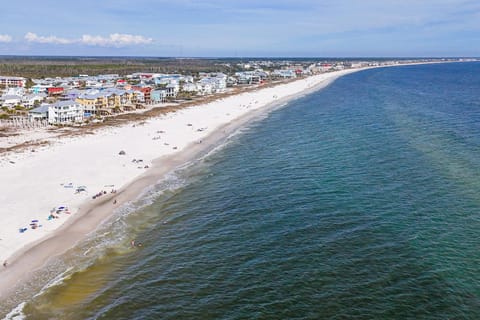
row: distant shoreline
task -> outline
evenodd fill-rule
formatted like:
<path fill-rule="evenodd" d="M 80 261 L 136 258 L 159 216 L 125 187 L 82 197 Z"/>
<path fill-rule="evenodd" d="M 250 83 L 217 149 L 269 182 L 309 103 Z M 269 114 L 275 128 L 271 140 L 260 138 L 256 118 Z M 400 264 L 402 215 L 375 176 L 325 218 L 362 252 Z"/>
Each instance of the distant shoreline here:
<path fill-rule="evenodd" d="M 227 64 L 243 63 L 250 61 L 266 60 L 275 62 L 288 61 L 299 63 L 310 63 L 325 62 L 332 63 L 341 61 L 348 62 L 398 62 L 402 65 L 416 61 L 423 63 L 430 63 L 435 62 L 442 63 L 473 59 L 478 61 L 478 58 L 457 58 L 453 57 L 439 58 L 426 57 L 422 58 L 368 57 L 277 57 L 273 58 L 265 57 L 182 57 L 116 56 L 40 56 L 0 55 L 0 76 L 19 76 L 28 78 L 65 76 L 72 77 L 81 74 L 95 75 L 102 73 L 117 73 L 123 75 L 133 72 L 140 72 L 179 73 L 185 72 L 189 73 L 204 72 L 222 72 L 227 73 L 232 70 Z M 50 66 L 47 70 L 44 65 Z"/>

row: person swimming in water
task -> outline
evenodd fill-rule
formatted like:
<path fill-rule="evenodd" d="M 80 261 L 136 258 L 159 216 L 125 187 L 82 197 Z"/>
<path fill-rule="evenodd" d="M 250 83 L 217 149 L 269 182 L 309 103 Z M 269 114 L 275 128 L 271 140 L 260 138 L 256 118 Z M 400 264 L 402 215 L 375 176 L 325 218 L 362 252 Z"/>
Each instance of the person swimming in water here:
<path fill-rule="evenodd" d="M 144 245 L 140 242 L 137 243 L 135 240 L 131 240 L 131 245 L 132 249 L 134 247 L 141 247 Z"/>

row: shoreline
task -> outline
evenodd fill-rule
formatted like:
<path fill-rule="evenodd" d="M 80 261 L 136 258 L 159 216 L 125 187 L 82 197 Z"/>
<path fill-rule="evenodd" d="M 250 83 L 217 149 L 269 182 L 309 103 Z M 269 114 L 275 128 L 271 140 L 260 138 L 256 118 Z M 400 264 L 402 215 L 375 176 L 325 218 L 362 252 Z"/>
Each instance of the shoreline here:
<path fill-rule="evenodd" d="M 150 168 L 132 179 L 127 180 L 115 194 L 107 194 L 98 200 L 84 199 L 68 220 L 39 238 L 31 241 L 10 253 L 7 257 L 2 256 L 2 261 L 7 260 L 9 265 L 0 271 L 0 297 L 4 298 L 13 293 L 18 285 L 29 279 L 29 274 L 46 266 L 51 259 L 64 253 L 97 229 L 102 224 L 114 216 L 114 210 L 122 205 L 139 197 L 145 189 L 161 181 L 167 174 L 192 161 L 199 159 L 224 143 L 235 132 L 246 124 L 284 105 L 294 99 L 324 88 L 341 76 L 366 69 L 352 69 L 313 76 L 285 84 L 281 84 L 270 88 L 262 88 L 250 93 L 242 93 L 222 100 L 239 100 L 241 95 L 246 96 L 251 95 L 253 99 L 257 99 L 265 91 L 277 91 L 281 89 L 291 89 L 284 96 L 280 97 L 273 96 L 260 106 L 242 112 L 223 123 L 219 123 L 217 127 L 206 135 L 201 136 L 199 141 L 189 141 L 177 152 L 172 152 L 152 159 Z M 55 152 L 56 145 L 38 153 L 44 153 Z M 59 149 L 71 143 L 75 144 L 80 138 L 62 144 Z M 206 105 L 197 105 L 189 108 L 194 109 L 200 109 Z M 117 200 L 116 205 L 112 204 L 113 199 Z M 37 230 L 27 230 L 32 233 Z M 300 88 L 294 88 L 301 84 Z M 175 117 L 176 112 L 170 118 Z"/>
<path fill-rule="evenodd" d="M 4 299 L 13 293 L 18 286 L 30 278 L 32 273 L 45 267 L 54 258 L 63 254 L 97 230 L 99 226 L 115 216 L 114 211 L 126 203 L 139 198 L 148 187 L 156 184 L 178 168 L 201 158 L 225 143 L 232 134 L 249 123 L 264 116 L 293 100 L 324 88 L 342 76 L 356 72 L 379 67 L 365 67 L 367 68 L 351 69 L 317 75 L 268 88 L 261 88 L 256 91 L 239 94 L 211 103 L 196 105 L 163 117 L 148 119 L 148 130 L 142 130 L 143 126 L 130 125 L 99 132 L 92 136 L 70 139 L 55 146 L 49 146 L 33 155 L 32 158 L 40 157 L 44 153 L 57 155 L 73 144 L 84 148 L 85 141 L 105 147 L 102 140 L 103 135 L 120 141 L 119 137 L 132 140 L 147 135 L 150 141 L 145 145 L 140 145 L 139 148 L 152 147 L 150 132 L 162 121 L 170 121 L 174 129 L 180 131 L 187 129 L 189 134 L 182 137 L 175 143 L 170 143 L 167 151 L 163 153 L 154 151 L 149 154 L 151 158 L 145 162 L 151 165 L 147 170 L 128 169 L 128 173 L 120 176 L 114 183 L 120 186 L 115 194 L 108 194 L 97 200 L 90 199 L 93 192 L 86 197 L 75 200 L 80 204 L 69 206 L 75 209 L 68 219 L 64 219 L 58 226 L 18 248 L 11 249 L 7 258 L 8 266 L 0 270 L 0 298 Z M 209 105 L 221 110 L 219 114 L 214 113 L 207 115 L 215 125 L 214 129 L 203 130 L 197 135 L 192 135 L 193 129 L 202 129 L 201 126 L 186 124 L 181 114 L 190 112 L 196 122 L 199 116 L 205 116 Z M 122 173 L 122 166 L 117 165 L 103 177 L 96 177 L 104 184 L 116 174 Z M 110 155 L 97 155 L 101 159 L 110 161 L 119 159 L 117 146 L 109 149 Z M 105 168 L 98 162 L 93 169 L 87 167 L 87 164 L 81 163 L 83 173 L 97 172 Z M 46 187 L 48 193 L 58 186 L 58 179 L 55 184 Z M 132 131 L 131 127 L 141 130 L 135 136 L 128 136 Z M 91 153 L 83 157 L 94 157 L 96 149 L 87 148 Z M 281 96 L 271 95 L 280 90 L 287 91 Z M 123 169 L 128 165 L 123 160 Z M 26 199 L 21 194 L 18 199 Z M 130 160 L 130 151 L 126 149 Z M 28 162 L 30 158 L 26 157 L 24 161 Z M 232 116 L 229 111 L 236 111 Z M 38 230 L 27 230 L 32 233 Z M 118 202 L 113 205 L 114 198 Z M 15 236 L 23 236 L 16 232 Z M 261 102 L 255 107 L 257 101 Z M 4 255 L 0 259 L 5 260 Z"/>

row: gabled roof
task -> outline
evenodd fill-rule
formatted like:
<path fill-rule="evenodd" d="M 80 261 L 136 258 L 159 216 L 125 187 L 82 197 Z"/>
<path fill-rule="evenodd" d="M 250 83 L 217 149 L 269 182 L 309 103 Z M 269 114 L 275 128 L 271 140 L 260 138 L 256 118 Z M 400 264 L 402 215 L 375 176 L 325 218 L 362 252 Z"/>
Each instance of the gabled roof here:
<path fill-rule="evenodd" d="M 39 94 L 32 93 L 34 94 L 30 94 L 23 97 L 23 100 L 34 99 L 35 99 L 42 98 L 40 99 L 46 98 L 47 95 L 44 93 L 37 93 Z"/>
<path fill-rule="evenodd" d="M 80 105 L 80 104 L 74 101 L 70 100 L 65 100 L 67 101 L 59 101 L 51 105 L 54 107 L 60 107 L 74 105 Z"/>
<path fill-rule="evenodd" d="M 94 100 L 100 97 L 103 97 L 104 95 L 100 93 L 84 93 L 79 96 L 79 98 L 84 99 L 90 100 Z"/>
<path fill-rule="evenodd" d="M 69 95 L 73 95 L 74 94 L 79 95 L 85 92 L 85 91 L 77 89 L 70 89 L 72 90 L 68 90 L 65 94 Z"/>
<path fill-rule="evenodd" d="M 47 113 L 48 111 L 48 107 L 49 109 L 50 105 L 46 104 L 44 105 L 43 105 L 39 107 L 33 109 L 28 112 L 30 113 Z"/>
<path fill-rule="evenodd" d="M 17 95 L 5 95 L 1 97 L 0 98 L 0 99 L 4 100 L 11 99 L 21 99 L 21 96 Z"/>

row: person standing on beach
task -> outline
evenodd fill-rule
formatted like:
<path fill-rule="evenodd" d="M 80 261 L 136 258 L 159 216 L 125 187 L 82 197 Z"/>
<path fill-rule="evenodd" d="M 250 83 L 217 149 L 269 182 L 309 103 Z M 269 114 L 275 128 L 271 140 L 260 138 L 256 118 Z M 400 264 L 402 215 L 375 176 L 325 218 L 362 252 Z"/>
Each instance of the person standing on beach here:
<path fill-rule="evenodd" d="M 3 263 L 3 265 L 6 269 L 7 265 L 7 261 L 6 259 Z"/>

